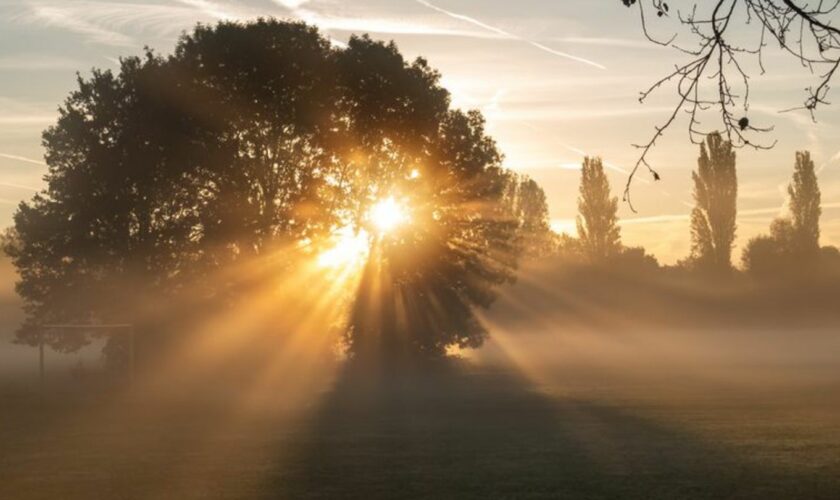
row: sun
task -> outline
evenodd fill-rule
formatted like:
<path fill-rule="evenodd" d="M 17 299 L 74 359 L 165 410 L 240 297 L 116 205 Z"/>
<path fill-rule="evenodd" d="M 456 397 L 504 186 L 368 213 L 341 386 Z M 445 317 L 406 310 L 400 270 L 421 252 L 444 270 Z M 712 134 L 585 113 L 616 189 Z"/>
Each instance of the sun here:
<path fill-rule="evenodd" d="M 318 255 L 317 264 L 323 268 L 339 268 L 346 269 L 356 267 L 368 259 L 372 243 L 369 232 L 364 229 L 357 229 L 348 224 L 333 231 L 328 241 L 332 245 Z M 409 213 L 405 204 L 394 197 L 390 196 L 376 202 L 367 212 L 366 219 L 369 224 L 368 228 L 380 236 L 393 231 L 410 221 Z"/>
<path fill-rule="evenodd" d="M 322 267 L 331 268 L 350 267 L 365 260 L 369 251 L 370 244 L 369 234 L 363 229 L 355 232 L 351 226 L 346 226 L 337 230 L 334 234 L 335 245 L 321 253 L 318 257 L 318 264 Z"/>
<path fill-rule="evenodd" d="M 399 202 L 392 195 L 375 203 L 371 208 L 368 215 L 370 221 L 374 227 L 381 235 L 392 231 L 405 223 L 409 220 L 408 212 L 404 203 Z"/>

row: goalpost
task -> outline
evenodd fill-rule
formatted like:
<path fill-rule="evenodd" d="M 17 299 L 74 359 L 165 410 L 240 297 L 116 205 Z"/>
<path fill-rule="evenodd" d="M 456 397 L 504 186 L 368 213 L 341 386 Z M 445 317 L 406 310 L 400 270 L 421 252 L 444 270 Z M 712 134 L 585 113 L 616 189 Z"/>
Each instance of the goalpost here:
<path fill-rule="evenodd" d="M 42 389 L 45 383 L 45 336 L 43 333 L 46 330 L 57 330 L 63 332 L 78 330 L 123 330 L 128 336 L 128 374 L 130 383 L 134 382 L 135 372 L 135 336 L 134 325 L 126 323 L 120 323 L 116 324 L 47 324 L 40 327 L 42 334 L 39 337 L 39 379 Z"/>

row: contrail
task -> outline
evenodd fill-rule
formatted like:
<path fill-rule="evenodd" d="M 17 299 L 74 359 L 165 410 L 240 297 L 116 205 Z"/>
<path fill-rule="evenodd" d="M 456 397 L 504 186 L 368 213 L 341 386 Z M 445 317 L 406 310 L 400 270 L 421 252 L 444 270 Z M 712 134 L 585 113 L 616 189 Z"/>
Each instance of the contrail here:
<path fill-rule="evenodd" d="M 592 66 L 605 71 L 606 67 L 596 62 L 587 59 L 554 49 L 540 43 L 529 40 L 496 27 L 487 24 L 477 19 L 465 15 L 452 12 L 432 4 L 425 0 L 414 0 L 418 3 L 430 9 L 458 20 L 469 23 L 506 38 L 520 41 L 545 52 L 564 58 Z"/>
<path fill-rule="evenodd" d="M 0 158 L 4 158 L 38 165 L 43 166 L 47 164 L 42 161 L 37 160 L 21 156 L 13 155 L 2 153 L 0 153 Z"/>

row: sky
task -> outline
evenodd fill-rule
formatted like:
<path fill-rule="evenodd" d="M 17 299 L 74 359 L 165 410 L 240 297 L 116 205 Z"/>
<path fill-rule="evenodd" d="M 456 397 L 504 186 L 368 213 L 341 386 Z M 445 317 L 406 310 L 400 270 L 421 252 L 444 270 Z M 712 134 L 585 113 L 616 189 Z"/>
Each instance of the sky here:
<path fill-rule="evenodd" d="M 139 54 L 146 45 L 165 55 L 172 50 L 180 34 L 196 24 L 270 16 L 303 20 L 319 26 L 339 47 L 354 33 L 370 33 L 374 38 L 394 40 L 408 58 L 423 56 L 440 71 L 457 107 L 482 110 L 508 167 L 531 176 L 542 185 L 548 196 L 553 226 L 560 231 L 574 231 L 580 165 L 584 155 L 603 156 L 615 194 L 619 195 L 639 152 L 631 145 L 647 142 L 675 103 L 673 90 L 665 90 L 644 105 L 638 102 L 639 93 L 687 57 L 683 53 L 651 44 L 641 34 L 637 13 L 616 0 L 243 0 L 100 1 L 90 0 L 0 0 L 0 228 L 10 225 L 16 205 L 42 188 L 45 171 L 40 133 L 55 121 L 60 103 L 74 87 L 77 71 L 86 76 L 92 68 L 117 69 L 120 57 Z M 738 150 L 739 195 L 738 246 L 767 229 L 772 219 L 785 213 L 785 195 L 797 150 L 810 149 L 818 167 L 823 197 L 823 244 L 840 244 L 840 106 L 820 109 L 817 124 L 801 113 L 777 112 L 800 104 L 809 81 L 809 72 L 770 48 L 765 56 L 766 74 L 753 73 L 751 121 L 776 126 L 766 142 L 779 141 L 771 151 Z M 691 171 L 696 165 L 698 147 L 689 143 L 685 121 L 678 121 L 659 142 L 650 159 L 663 178 L 654 184 L 644 172 L 635 181 L 632 192 L 636 213 L 621 204 L 622 234 L 626 245 L 645 247 L 665 264 L 686 257 L 689 250 L 688 214 L 691 208 Z M 688 44 L 691 38 L 670 19 L 658 19 L 650 29 L 666 38 L 674 33 Z M 693 2 L 676 0 L 671 3 L 673 13 Z M 704 118 L 704 125 L 711 129 L 716 125 L 713 114 Z"/>

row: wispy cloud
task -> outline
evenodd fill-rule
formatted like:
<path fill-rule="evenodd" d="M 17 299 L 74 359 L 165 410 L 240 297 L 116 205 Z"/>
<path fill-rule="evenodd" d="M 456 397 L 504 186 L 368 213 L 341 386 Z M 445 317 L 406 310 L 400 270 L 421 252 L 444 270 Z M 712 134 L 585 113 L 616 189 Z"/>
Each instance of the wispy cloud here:
<path fill-rule="evenodd" d="M 13 155 L 4 153 L 0 153 L 0 158 L 3 158 L 11 160 L 33 164 L 41 166 L 47 166 L 44 162 L 39 160 L 17 155 Z"/>
<path fill-rule="evenodd" d="M 83 36 L 88 42 L 120 47 L 138 47 L 143 44 L 135 37 L 145 33 L 162 38 L 175 38 L 185 29 L 202 20 L 229 20 L 257 16 L 258 12 L 207 0 L 178 0 L 172 3 L 115 3 L 100 1 L 84 1 L 64 0 L 60 2 L 29 2 L 25 11 L 14 17 L 16 21 L 40 26 L 60 28 Z"/>
<path fill-rule="evenodd" d="M 56 115 L 38 114 L 17 114 L 13 115 L 0 115 L 0 125 L 43 125 L 52 123 L 56 120 Z"/>
<path fill-rule="evenodd" d="M 83 35 L 90 41 L 107 45 L 128 46 L 135 44 L 131 38 L 123 34 L 96 24 L 85 18 L 77 8 L 58 5 L 33 4 L 28 15 L 21 16 L 20 20 L 26 21 L 47 26 L 60 28 Z"/>
<path fill-rule="evenodd" d="M 655 224 L 682 221 L 688 221 L 691 215 L 687 213 L 685 214 L 666 214 L 643 217 L 624 218 L 619 220 L 619 225 Z M 778 216 L 783 216 L 785 211 L 783 206 L 775 206 L 743 210 L 739 210 L 738 215 L 738 221 L 744 220 L 759 221 L 765 220 L 769 221 Z M 828 202 L 821 205 L 822 209 L 831 209 L 840 208 L 840 202 Z M 765 218 L 757 218 L 754 216 L 774 216 Z"/>
<path fill-rule="evenodd" d="M 554 41 L 572 44 L 602 46 L 628 48 L 652 49 L 657 50 L 666 50 L 667 48 L 660 45 L 651 43 L 645 40 L 644 41 L 619 38 L 589 37 L 557 37 L 550 40 Z"/>
<path fill-rule="evenodd" d="M 208 17 L 223 21 L 228 21 L 237 19 L 238 15 L 229 9 L 214 2 L 211 2 L 207 0 L 176 0 L 180 3 L 194 8 L 201 12 Z"/>
<path fill-rule="evenodd" d="M 296 9 L 309 2 L 309 0 L 275 0 L 280 4 L 285 7 L 291 9 Z"/>
<path fill-rule="evenodd" d="M 276 4 L 287 10 L 290 15 L 306 22 L 317 26 L 324 31 L 340 31 L 345 32 L 434 36 L 448 36 L 472 38 L 499 38 L 503 36 L 480 30 L 466 30 L 444 25 L 433 24 L 407 19 L 403 17 L 384 17 L 378 12 L 356 10 L 357 14 L 353 15 L 345 9 L 341 14 L 303 6 L 310 2 L 295 0 L 273 0 Z"/>
<path fill-rule="evenodd" d="M 494 26 L 485 23 L 475 18 L 444 9 L 433 4 L 425 0 L 414 0 L 418 3 L 428 8 L 455 19 L 472 24 L 502 37 L 523 42 L 547 53 L 584 64 L 601 69 L 607 69 L 603 65 L 594 61 L 578 56 L 554 49 L 543 44 L 520 36 Z"/>
<path fill-rule="evenodd" d="M 625 175 L 629 175 L 630 171 L 615 164 L 611 162 L 607 161 L 602 161 L 603 165 L 608 169 L 621 173 Z M 583 157 L 588 157 L 595 156 L 597 155 L 592 155 L 581 149 L 567 144 L 561 144 L 562 147 L 579 155 Z M 582 165 L 578 165 L 578 169 L 582 168 Z M 645 179 L 640 179 L 643 181 L 650 182 Z"/>
<path fill-rule="evenodd" d="M 24 101 L 4 97 L 0 96 L 0 126 L 12 126 L 17 129 L 26 128 L 30 128 L 27 126 L 37 126 L 39 127 L 53 123 L 56 119 L 58 113 L 55 109 L 55 105 L 51 103 Z M 4 129 L 4 134 L 8 131 Z"/>
<path fill-rule="evenodd" d="M 0 187 L 4 187 L 28 191 L 37 192 L 41 190 L 32 186 L 17 184 L 14 183 L 0 182 Z"/>
<path fill-rule="evenodd" d="M 75 70 L 86 64 L 76 59 L 39 54 L 19 54 L 0 57 L 0 70 L 5 71 L 45 71 L 68 70 Z"/>

